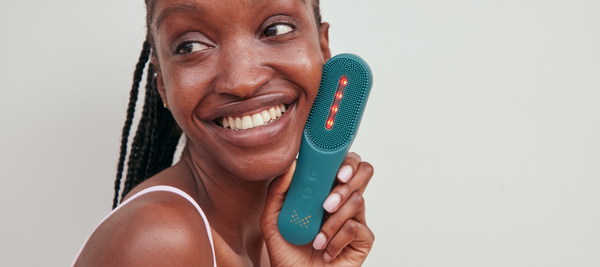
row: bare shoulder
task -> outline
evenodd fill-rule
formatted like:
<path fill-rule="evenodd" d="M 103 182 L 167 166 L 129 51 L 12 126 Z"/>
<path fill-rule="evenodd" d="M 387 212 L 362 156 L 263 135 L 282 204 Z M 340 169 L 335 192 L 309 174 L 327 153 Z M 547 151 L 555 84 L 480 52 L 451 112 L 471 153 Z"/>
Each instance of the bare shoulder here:
<path fill-rule="evenodd" d="M 201 216 L 193 205 L 183 197 L 171 192 L 158 191 L 145 194 L 131 201 L 116 212 L 101 224 L 92 235 L 82 251 L 80 256 L 75 266 L 212 266 L 213 262 L 211 245 L 207 233 L 207 228 Z"/>

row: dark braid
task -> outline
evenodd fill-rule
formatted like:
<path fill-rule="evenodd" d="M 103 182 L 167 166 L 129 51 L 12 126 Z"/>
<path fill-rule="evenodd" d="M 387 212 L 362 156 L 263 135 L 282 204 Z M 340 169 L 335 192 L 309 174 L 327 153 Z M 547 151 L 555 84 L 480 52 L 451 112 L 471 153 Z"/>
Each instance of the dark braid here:
<path fill-rule="evenodd" d="M 145 65 L 149 58 L 151 50 L 151 42 L 145 41 L 143 45 L 143 49 L 139 58 L 134 75 L 132 88 L 130 94 L 130 98 L 127 111 L 126 121 L 122 131 L 122 137 L 120 151 L 119 162 L 117 168 L 117 175 L 114 186 L 115 194 L 113 201 L 113 209 L 118 205 L 118 193 L 120 190 L 121 181 L 127 150 L 127 143 L 135 111 L 135 107 L 138 97 L 139 87 Z"/>
<path fill-rule="evenodd" d="M 320 26 L 322 23 L 322 19 L 320 11 L 320 0 L 314 0 L 313 3 L 313 11 L 315 18 L 315 19 L 317 26 Z"/>
<path fill-rule="evenodd" d="M 123 192 L 119 194 L 119 186 L 115 185 L 115 200 L 113 201 L 113 208 L 117 206 L 114 203 L 118 203 L 120 194 L 120 201 L 137 185 L 161 171 L 172 165 L 174 152 L 178 141 L 181 135 L 181 131 L 168 109 L 163 108 L 162 102 L 156 86 L 154 75 L 155 69 L 153 65 L 149 63 L 147 78 L 145 97 L 142 113 L 131 148 L 127 164 L 128 167 Z M 131 112 L 128 109 L 128 119 L 125 126 L 127 129 L 127 137 L 124 133 L 122 142 L 126 144 L 131 125 L 129 118 L 129 114 L 133 114 L 135 106 L 135 100 Z M 119 162 L 118 174 L 115 183 L 120 185 L 123 170 L 124 158 L 123 156 L 123 162 Z M 147 40 L 144 44 L 144 55 L 150 55 L 151 51 L 150 44 Z M 135 93 L 132 88 L 131 94 L 135 94 L 137 99 L 140 78 L 134 81 Z M 147 43 L 149 49 L 146 50 Z"/>
<path fill-rule="evenodd" d="M 157 104 L 161 102 L 159 94 L 154 90 L 149 90 L 151 95 L 147 98 L 149 102 L 147 106 L 149 107 L 148 109 L 149 117 L 153 119 L 148 121 L 149 129 L 156 129 L 158 126 L 157 117 L 158 115 L 157 110 L 164 107 L 158 106 L 157 108 Z M 154 146 L 149 146 L 146 156 L 148 160 L 144 163 L 146 163 L 144 167 L 145 173 L 148 173 L 152 166 L 153 160 L 151 160 L 155 151 Z M 146 133 L 144 141 L 149 143 L 154 144 L 156 140 L 156 131 L 154 131 L 150 134 Z"/>
<path fill-rule="evenodd" d="M 151 75 L 148 75 L 146 87 L 145 99 L 141 117 L 132 146 L 132 150 L 130 154 L 128 165 L 128 170 L 122 196 L 123 198 L 135 185 L 139 184 L 138 180 L 140 179 L 139 171 L 143 173 L 141 169 L 142 163 L 146 161 L 145 159 L 147 147 L 149 136 L 151 134 L 148 123 L 149 111 L 148 113 L 149 106 L 148 104 L 152 89 L 153 80 Z M 149 68 L 149 72 L 153 68 Z"/>

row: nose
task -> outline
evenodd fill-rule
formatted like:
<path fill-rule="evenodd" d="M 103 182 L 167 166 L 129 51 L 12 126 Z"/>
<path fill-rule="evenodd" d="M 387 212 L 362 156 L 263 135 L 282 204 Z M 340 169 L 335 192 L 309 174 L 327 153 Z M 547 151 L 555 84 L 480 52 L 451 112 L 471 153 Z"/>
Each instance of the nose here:
<path fill-rule="evenodd" d="M 223 94 L 229 94 L 244 98 L 252 96 L 259 88 L 270 81 L 273 76 L 273 69 L 266 65 L 267 60 L 264 56 L 260 55 L 258 46 L 253 44 L 253 39 L 246 41 L 238 41 L 229 45 L 222 47 L 222 52 L 219 64 L 219 74 L 215 89 L 216 93 Z"/>

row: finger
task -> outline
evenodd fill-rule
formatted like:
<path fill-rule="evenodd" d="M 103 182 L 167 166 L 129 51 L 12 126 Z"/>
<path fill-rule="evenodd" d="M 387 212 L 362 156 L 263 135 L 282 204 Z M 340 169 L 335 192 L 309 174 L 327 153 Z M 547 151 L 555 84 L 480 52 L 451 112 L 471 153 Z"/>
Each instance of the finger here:
<path fill-rule="evenodd" d="M 357 168 L 361 161 L 361 157 L 357 154 L 353 152 L 349 152 L 345 160 L 342 164 L 342 166 L 339 170 L 337 174 L 337 178 L 340 182 L 344 183 L 348 182 Z"/>
<path fill-rule="evenodd" d="M 358 254 L 350 258 L 365 260 L 364 259 L 369 252 L 373 244 L 375 238 L 372 232 L 367 226 L 352 220 L 347 220 L 340 230 L 332 239 L 327 246 L 323 255 L 324 261 L 329 262 L 334 260 L 342 253 L 349 253 Z"/>
<path fill-rule="evenodd" d="M 357 191 L 362 195 L 366 189 L 367 186 L 374 174 L 374 169 L 372 165 L 368 162 L 364 161 L 362 161 L 356 174 L 356 175 L 360 176 L 364 176 L 368 179 L 359 187 Z"/>
<path fill-rule="evenodd" d="M 362 162 L 358 165 L 356 173 L 353 176 L 348 183 L 340 183 L 334 187 L 330 194 L 323 204 L 323 208 L 330 213 L 336 212 L 339 207 L 343 205 L 348 198 L 353 192 L 358 191 L 361 195 L 365 191 L 368 184 L 373 176 L 374 170 L 371 164 L 367 162 Z"/>
<path fill-rule="evenodd" d="M 364 200 L 363 196 L 356 192 L 355 192 L 341 208 L 335 213 L 330 216 L 325 222 L 321 228 L 321 232 L 318 234 L 313 243 L 313 247 L 318 250 L 325 248 L 328 241 L 331 240 L 331 237 L 335 236 L 345 223 L 350 220 L 358 214 L 364 209 Z M 364 217 L 363 215 L 358 217 Z"/>
<path fill-rule="evenodd" d="M 296 166 L 296 160 L 294 160 L 288 171 L 279 177 L 275 178 L 269 186 L 267 193 L 267 197 L 266 201 L 265 208 L 261 217 L 261 227 L 263 227 L 263 232 L 266 230 L 273 231 L 277 231 L 277 220 L 285 199 L 286 194 L 289 188 Z"/>

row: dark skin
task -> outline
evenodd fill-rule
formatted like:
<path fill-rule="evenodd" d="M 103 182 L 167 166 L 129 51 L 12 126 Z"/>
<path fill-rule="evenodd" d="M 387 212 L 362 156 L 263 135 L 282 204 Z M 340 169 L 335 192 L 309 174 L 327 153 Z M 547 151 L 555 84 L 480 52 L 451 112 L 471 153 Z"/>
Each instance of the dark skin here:
<path fill-rule="evenodd" d="M 311 3 L 297 0 L 250 1 L 190 0 L 159 0 L 154 7 L 151 28 L 156 53 L 152 60 L 159 74 L 157 81 L 160 94 L 188 139 L 180 162 L 139 185 L 127 197 L 153 185 L 169 185 L 187 192 L 202 208 L 210 223 L 218 266 L 360 266 L 370 251 L 375 238 L 365 222 L 365 206 L 362 194 L 373 174 L 373 168 L 353 152 L 348 155 L 338 176 L 339 183 L 331 192 L 328 209 L 329 215 L 315 243 L 299 246 L 291 245 L 282 238 L 277 227 L 277 219 L 293 174 L 303 127 L 318 90 L 323 64 L 331 57 L 328 40 L 329 24 L 316 25 Z M 77 266 L 213 266 L 213 261 L 205 224 L 193 205 L 174 193 L 154 192 L 137 198 L 112 215 L 93 233 L 78 259 Z M 214 121 L 223 116 L 242 116 L 256 113 L 276 104 L 285 104 L 288 109 L 283 116 L 264 126 L 246 130 L 225 129 Z"/>

